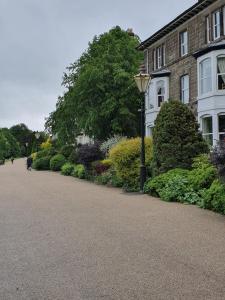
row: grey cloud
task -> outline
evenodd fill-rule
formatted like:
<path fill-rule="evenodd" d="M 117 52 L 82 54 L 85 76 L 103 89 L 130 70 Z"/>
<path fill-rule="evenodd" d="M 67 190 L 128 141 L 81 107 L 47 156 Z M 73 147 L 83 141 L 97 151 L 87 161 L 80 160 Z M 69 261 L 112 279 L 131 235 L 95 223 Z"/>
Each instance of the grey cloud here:
<path fill-rule="evenodd" d="M 66 67 L 78 58 L 87 47 L 88 43 L 94 36 L 106 31 L 117 24 L 126 29 L 131 27 L 143 40 L 168 22 L 178 14 L 196 2 L 192 0 L 172 0 L 168 1 L 146 0 L 141 1 L 115 0 L 41 0 L 0 0 L 0 126 L 10 126 L 19 122 L 24 122 L 33 129 L 43 129 L 44 119 L 54 108 L 58 95 L 62 93 L 61 80 Z"/>

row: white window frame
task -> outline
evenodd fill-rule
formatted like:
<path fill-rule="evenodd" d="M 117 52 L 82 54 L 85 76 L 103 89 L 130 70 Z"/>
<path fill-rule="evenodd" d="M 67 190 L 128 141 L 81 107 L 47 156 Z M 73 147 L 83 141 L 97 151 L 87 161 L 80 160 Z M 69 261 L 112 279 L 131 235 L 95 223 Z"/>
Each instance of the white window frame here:
<path fill-rule="evenodd" d="M 220 38 L 221 34 L 221 12 L 222 11 L 218 10 L 213 13 L 213 40 L 216 40 Z"/>
<path fill-rule="evenodd" d="M 153 49 L 153 68 L 154 72 L 157 68 L 156 65 L 157 67 L 156 60 L 156 49 Z"/>
<path fill-rule="evenodd" d="M 219 55 L 216 57 L 216 61 L 217 73 L 217 90 L 220 91 L 225 91 L 225 86 L 224 89 L 219 89 L 219 76 L 225 76 L 225 71 L 222 73 L 218 73 L 218 58 L 222 57 L 225 58 L 225 54 L 223 55 Z"/>
<path fill-rule="evenodd" d="M 157 69 L 160 69 L 162 66 L 162 47 L 160 46 L 161 47 L 157 47 L 156 52 L 157 50 Z"/>
<path fill-rule="evenodd" d="M 218 129 L 219 133 L 218 131 L 219 137 L 219 142 L 220 140 L 220 136 L 223 135 L 225 136 L 225 131 L 223 132 L 220 131 L 219 120 L 221 116 L 224 116 L 225 118 L 225 113 L 221 113 L 219 114 L 218 115 Z"/>
<path fill-rule="evenodd" d="M 188 31 L 186 30 L 180 33 L 180 51 L 181 57 L 182 57 L 188 54 Z"/>
<path fill-rule="evenodd" d="M 207 16 L 206 19 L 206 39 L 207 43 L 210 43 L 211 31 L 210 20 L 210 16 Z"/>
<path fill-rule="evenodd" d="M 211 92 L 212 92 L 213 87 L 212 82 L 212 61 L 211 57 L 208 57 L 206 58 L 199 63 L 199 92 L 200 96 L 207 94 Z M 201 76 L 203 75 L 202 71 L 203 65 L 206 61 L 210 61 L 210 76 Z M 203 91 L 202 86 L 203 88 L 203 81 L 209 79 L 210 79 L 211 84 L 211 88 L 209 90 Z"/>
<path fill-rule="evenodd" d="M 185 104 L 188 104 L 190 99 L 190 92 L 189 75 L 187 74 L 182 76 L 181 77 L 180 81 L 181 85 L 181 102 Z"/>
<path fill-rule="evenodd" d="M 201 125 L 202 129 L 202 135 L 205 140 L 212 146 L 213 144 L 213 116 L 211 115 L 206 115 L 201 118 L 202 126 Z M 212 131 L 210 132 L 205 132 L 204 129 L 204 123 L 205 119 L 209 119 L 207 118 L 211 118 L 212 127 Z"/>
<path fill-rule="evenodd" d="M 163 44 L 162 47 L 162 52 L 163 62 L 163 66 L 167 65 L 166 64 L 166 53 L 165 44 Z"/>
<path fill-rule="evenodd" d="M 164 80 L 159 80 L 156 85 L 157 102 L 157 107 L 160 108 L 163 102 L 165 102 L 166 93 L 166 89 L 165 82 Z M 159 95 L 158 90 L 160 88 L 162 88 L 164 91 L 164 93 L 160 93 Z M 159 97 L 162 97 L 162 100 L 160 101 L 159 102 Z"/>
<path fill-rule="evenodd" d="M 148 75 L 149 72 L 149 53 L 148 49 L 145 49 L 146 61 L 146 71 Z"/>

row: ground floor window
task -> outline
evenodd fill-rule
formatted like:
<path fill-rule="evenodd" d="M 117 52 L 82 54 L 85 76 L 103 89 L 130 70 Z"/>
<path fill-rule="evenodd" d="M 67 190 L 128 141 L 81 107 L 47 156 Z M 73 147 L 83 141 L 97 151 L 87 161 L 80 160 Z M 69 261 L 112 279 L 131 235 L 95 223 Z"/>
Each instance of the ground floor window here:
<path fill-rule="evenodd" d="M 218 82 L 218 90 L 224 90 L 225 88 L 225 56 L 223 55 L 217 57 L 217 66 Z"/>
<path fill-rule="evenodd" d="M 202 119 L 202 132 L 203 136 L 207 142 L 211 145 L 213 145 L 213 125 L 212 116 L 208 116 L 203 118 Z"/>
<path fill-rule="evenodd" d="M 221 115 L 218 116 L 219 130 L 219 139 L 220 141 L 224 141 L 225 143 L 225 114 Z"/>

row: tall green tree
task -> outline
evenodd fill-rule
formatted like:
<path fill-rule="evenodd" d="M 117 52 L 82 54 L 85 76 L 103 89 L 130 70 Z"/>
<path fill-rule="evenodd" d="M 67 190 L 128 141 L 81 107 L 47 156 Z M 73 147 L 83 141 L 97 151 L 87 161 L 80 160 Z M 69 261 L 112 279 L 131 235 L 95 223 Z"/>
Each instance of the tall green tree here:
<path fill-rule="evenodd" d="M 115 134 L 130 136 L 137 136 L 139 132 L 139 121 L 138 112 L 140 95 L 134 83 L 133 76 L 138 72 L 138 68 L 143 59 L 143 54 L 137 51 L 136 48 L 140 41 L 138 37 L 123 30 L 118 26 L 106 33 L 94 37 L 93 41 L 89 44 L 88 48 L 77 61 L 68 67 L 68 72 L 64 75 L 63 84 L 67 89 L 63 97 L 59 98 L 55 112 L 51 113 L 46 123 L 46 128 L 55 133 L 60 133 L 68 139 L 72 138 L 81 131 L 87 135 L 94 138 L 103 140 Z"/>

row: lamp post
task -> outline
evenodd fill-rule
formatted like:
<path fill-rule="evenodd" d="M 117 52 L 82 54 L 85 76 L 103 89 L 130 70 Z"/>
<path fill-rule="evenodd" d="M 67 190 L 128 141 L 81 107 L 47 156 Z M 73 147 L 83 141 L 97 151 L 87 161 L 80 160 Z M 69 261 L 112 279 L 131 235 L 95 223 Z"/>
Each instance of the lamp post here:
<path fill-rule="evenodd" d="M 25 143 L 26 149 L 26 156 L 28 156 L 28 147 L 29 143 L 27 142 Z"/>
<path fill-rule="evenodd" d="M 36 152 L 38 152 L 38 141 L 40 137 L 40 133 L 38 132 L 39 131 L 35 132 L 35 137 L 37 141 L 36 146 Z"/>
<path fill-rule="evenodd" d="M 145 155 L 145 94 L 151 80 L 150 75 L 145 72 L 145 67 L 143 64 L 140 68 L 140 73 L 133 77 L 142 96 L 141 99 L 141 111 L 140 109 L 141 115 L 141 157 L 140 176 L 140 189 L 142 193 L 144 189 L 144 185 L 146 181 L 146 174 Z"/>

